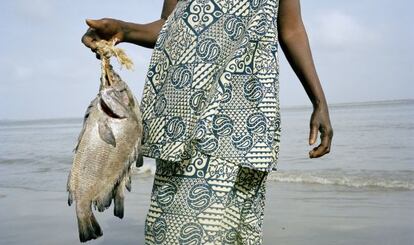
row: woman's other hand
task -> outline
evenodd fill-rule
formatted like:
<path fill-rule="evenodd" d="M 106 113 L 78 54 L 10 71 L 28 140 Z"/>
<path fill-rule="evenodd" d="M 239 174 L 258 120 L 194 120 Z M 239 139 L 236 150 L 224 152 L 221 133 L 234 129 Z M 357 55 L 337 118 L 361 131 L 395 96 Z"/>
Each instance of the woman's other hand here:
<path fill-rule="evenodd" d="M 317 140 L 318 132 L 320 132 L 321 143 L 319 145 L 309 152 L 309 158 L 317 158 L 329 153 L 331 148 L 331 144 L 333 136 L 333 131 L 330 120 L 327 106 L 320 108 L 316 107 L 313 112 L 310 121 L 310 127 L 309 144 L 314 145 Z"/>

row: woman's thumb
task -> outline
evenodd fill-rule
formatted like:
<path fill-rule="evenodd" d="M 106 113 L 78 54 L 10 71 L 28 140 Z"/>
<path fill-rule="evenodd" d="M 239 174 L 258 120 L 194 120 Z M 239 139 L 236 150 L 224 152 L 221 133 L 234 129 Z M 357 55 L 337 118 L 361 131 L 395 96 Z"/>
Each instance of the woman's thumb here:
<path fill-rule="evenodd" d="M 101 25 L 100 20 L 98 20 L 86 19 L 86 24 L 90 27 L 94 29 L 100 29 L 101 27 Z"/>

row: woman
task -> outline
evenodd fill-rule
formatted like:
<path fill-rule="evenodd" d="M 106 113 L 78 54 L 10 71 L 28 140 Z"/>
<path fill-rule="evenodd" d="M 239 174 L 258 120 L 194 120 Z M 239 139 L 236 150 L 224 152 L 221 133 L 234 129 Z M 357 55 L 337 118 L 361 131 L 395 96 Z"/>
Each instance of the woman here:
<path fill-rule="evenodd" d="M 156 158 L 157 167 L 150 207 L 146 221 L 145 238 L 147 244 L 261 244 L 266 176 L 275 168 L 278 156 L 280 131 L 278 68 L 278 42 L 307 93 L 313 105 L 310 123 L 309 145 L 315 144 L 320 131 L 321 143 L 308 153 L 311 158 L 317 158 L 329 153 L 333 134 L 326 100 L 314 66 L 305 29 L 301 19 L 299 0 L 253 0 L 243 1 L 221 0 L 165 0 L 161 18 L 149 24 L 136 24 L 113 19 L 87 20 L 89 28 L 81 41 L 95 52 L 95 41 L 102 39 L 116 39 L 120 42 L 127 42 L 154 49 L 146 79 L 141 107 L 143 115 L 144 131 L 143 150 L 145 156 Z"/>

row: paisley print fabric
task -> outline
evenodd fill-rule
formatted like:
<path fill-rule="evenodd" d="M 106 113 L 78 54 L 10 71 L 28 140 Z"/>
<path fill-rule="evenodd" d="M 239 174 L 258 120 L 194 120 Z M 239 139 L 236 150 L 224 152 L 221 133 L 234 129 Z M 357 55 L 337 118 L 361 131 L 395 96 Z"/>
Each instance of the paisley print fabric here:
<path fill-rule="evenodd" d="M 210 155 L 260 171 L 271 171 L 276 165 L 279 149 L 280 125 L 279 103 L 277 26 L 278 0 L 181 0 L 162 28 L 153 53 L 146 79 L 141 106 L 143 116 L 144 128 L 143 150 L 145 156 L 178 162 L 190 158 L 189 152 L 193 148 Z"/>
<path fill-rule="evenodd" d="M 265 183 L 268 173 L 243 167 L 200 152 L 193 152 L 190 160 L 185 160 L 180 163 L 157 159 L 157 167 L 151 199 L 151 203 L 145 225 L 145 238 L 146 244 L 183 244 L 199 245 L 203 244 L 220 245 L 237 245 L 246 244 L 257 245 L 262 244 L 262 229 L 265 199 Z"/>

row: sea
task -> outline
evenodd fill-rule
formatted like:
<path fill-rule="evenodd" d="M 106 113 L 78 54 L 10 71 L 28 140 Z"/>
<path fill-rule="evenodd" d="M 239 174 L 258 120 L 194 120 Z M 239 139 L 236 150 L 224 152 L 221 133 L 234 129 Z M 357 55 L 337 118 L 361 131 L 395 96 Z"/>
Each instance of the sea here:
<path fill-rule="evenodd" d="M 401 243 L 388 243 L 391 244 L 414 244 L 414 219 L 407 216 L 414 214 L 414 168 L 414 100 L 398 100 L 390 101 L 337 104 L 330 105 L 330 113 L 334 134 L 331 153 L 319 159 L 308 159 L 308 152 L 313 147 L 308 145 L 309 120 L 312 109 L 307 106 L 287 107 L 282 109 L 282 131 L 280 155 L 276 171 L 269 176 L 268 185 L 275 190 L 271 196 L 277 200 L 279 189 L 286 198 L 293 198 L 287 207 L 301 199 L 300 190 L 307 190 L 305 197 L 310 198 L 317 196 L 315 190 L 328 190 L 335 193 L 329 196 L 330 200 L 342 202 L 340 195 L 345 189 L 348 197 L 355 198 L 367 197 L 375 193 L 376 197 L 387 195 L 393 206 L 389 210 L 400 209 L 405 211 L 394 217 L 396 224 L 402 224 L 398 234 L 403 233 Z M 66 181 L 72 163 L 73 151 L 82 123 L 82 118 L 66 119 L 28 120 L 24 121 L 4 120 L 0 121 L 0 218 L 3 222 L 0 226 L 0 243 L 9 244 L 22 244 L 26 241 L 36 245 L 36 239 L 40 239 L 39 244 L 53 244 L 54 239 L 43 240 L 47 230 L 32 230 L 26 238 L 18 232 L 12 232 L 10 226 L 19 229 L 28 229 L 37 224 L 32 219 L 36 210 L 30 209 L 31 201 L 43 198 L 44 203 L 66 203 Z M 146 186 L 145 197 L 135 197 L 148 200 L 155 167 L 154 160 L 146 158 L 143 168 L 133 170 L 135 183 Z M 46 227 L 62 226 L 71 228 L 74 233 L 67 236 L 77 238 L 74 213 L 52 219 Z M 281 229 L 277 238 L 287 244 L 301 244 L 297 237 L 300 233 L 292 231 L 293 239 L 286 235 L 286 223 L 267 222 Z M 308 238 L 309 229 L 302 227 L 303 238 L 306 244 L 329 244 L 332 240 L 321 241 L 319 237 L 312 243 L 312 237 Z M 388 221 L 386 216 L 378 214 L 377 221 L 370 220 L 370 225 Z M 296 217 L 297 222 L 291 225 L 297 228 L 304 225 L 300 217 Z M 377 234 L 374 228 L 373 233 L 361 237 L 369 241 Z M 352 244 L 345 241 L 352 241 L 355 245 L 364 240 L 347 240 L 344 235 L 345 242 L 335 244 Z M 374 244 L 388 244 L 379 236 Z M 341 210 L 352 215 L 353 211 L 341 206 Z M 326 192 L 320 202 L 321 207 L 325 204 Z M 398 223 L 399 216 L 407 218 L 403 223 Z M 48 208 L 39 208 L 40 212 L 48 213 Z M 323 211 L 316 207 L 321 216 L 326 216 Z M 268 228 L 268 237 L 272 235 L 272 228 Z M 64 222 L 69 216 L 71 221 L 69 225 Z M 369 205 L 369 199 L 360 205 Z M 66 243 L 60 240 L 60 244 L 71 244 L 70 240 Z M 141 188 L 135 184 L 133 191 Z M 358 204 L 352 203 L 352 208 L 357 208 Z M 335 240 L 341 234 L 332 236 Z M 298 196 L 292 197 L 295 190 Z M 329 214 L 337 212 L 328 210 Z M 291 216 L 285 218 L 296 220 Z M 72 210 L 68 206 L 64 210 Z"/>

